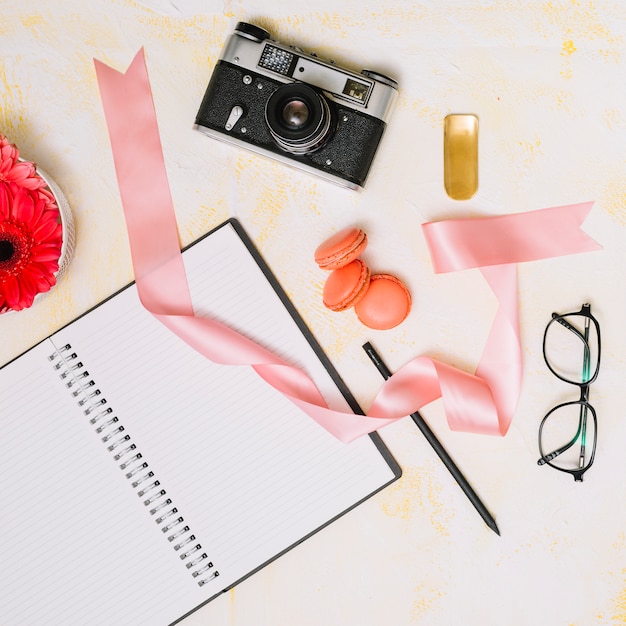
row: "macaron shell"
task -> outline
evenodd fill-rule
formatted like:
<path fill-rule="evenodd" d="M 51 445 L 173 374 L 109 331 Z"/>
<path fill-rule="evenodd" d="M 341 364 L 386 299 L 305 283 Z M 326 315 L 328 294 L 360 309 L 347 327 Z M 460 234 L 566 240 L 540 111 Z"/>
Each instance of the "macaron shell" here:
<path fill-rule="evenodd" d="M 347 265 L 357 258 L 365 249 L 367 245 L 367 234 L 358 227 L 348 227 L 338 232 L 334 235 L 318 246 L 314 254 L 315 261 L 321 269 L 332 270 L 337 269 Z"/>
<path fill-rule="evenodd" d="M 408 315 L 411 309 L 411 296 L 405 285 L 394 276 L 386 274 L 371 275 L 369 286 L 366 293 L 355 306 L 355 311 L 360 321 L 371 329 L 384 330 L 392 328 L 401 323 Z"/>
<path fill-rule="evenodd" d="M 325 284 L 323 292 L 323 303 L 329 309 L 335 311 L 342 311 L 351 307 L 360 301 L 367 292 L 370 279 L 370 270 L 361 260 L 357 259 L 347 265 L 331 272 Z"/>

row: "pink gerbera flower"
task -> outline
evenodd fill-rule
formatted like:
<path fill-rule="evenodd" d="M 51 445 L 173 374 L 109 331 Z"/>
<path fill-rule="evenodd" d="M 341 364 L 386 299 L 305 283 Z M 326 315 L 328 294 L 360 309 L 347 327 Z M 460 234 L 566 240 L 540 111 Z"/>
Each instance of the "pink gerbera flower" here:
<path fill-rule="evenodd" d="M 19 152 L 16 146 L 9 143 L 5 137 L 0 134 L 0 184 L 13 182 L 22 187 L 30 189 L 38 189 L 45 186 L 45 182 L 41 177 L 37 175 L 35 166 L 32 162 L 24 161 L 19 159 Z"/>
<path fill-rule="evenodd" d="M 31 306 L 36 295 L 47 291 L 55 284 L 62 244 L 62 227 L 60 221 L 60 213 L 53 196 L 45 187 L 45 181 L 27 168 L 19 168 L 23 163 L 10 163 L 15 154 L 0 135 L 0 253 L 0 313 L 10 309 L 19 310 Z"/>

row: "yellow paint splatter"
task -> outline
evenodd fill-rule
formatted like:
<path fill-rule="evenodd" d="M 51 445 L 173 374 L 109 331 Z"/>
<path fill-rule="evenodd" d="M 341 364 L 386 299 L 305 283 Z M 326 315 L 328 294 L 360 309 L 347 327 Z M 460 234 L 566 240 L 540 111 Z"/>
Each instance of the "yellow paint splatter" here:
<path fill-rule="evenodd" d="M 552 100 L 556 105 L 557 109 L 570 110 L 573 99 L 572 93 L 560 90 L 556 90 L 552 96 Z"/>
<path fill-rule="evenodd" d="M 400 518 L 408 522 L 412 519 L 415 513 L 419 511 L 419 515 L 428 514 L 433 527 L 440 536 L 448 536 L 449 532 L 446 523 L 454 516 L 451 511 L 445 509 L 441 498 L 442 486 L 435 479 L 427 467 L 406 466 L 403 471 L 403 475 L 401 479 L 390 486 L 385 492 L 386 498 L 381 502 L 382 510 L 388 515 Z"/>
<path fill-rule="evenodd" d="M 402 92 L 396 106 L 400 109 L 405 109 L 416 115 L 422 119 L 430 121 L 432 127 L 440 127 L 444 116 L 445 116 L 445 110 L 440 107 L 435 107 L 423 99 L 412 99 Z"/>
<path fill-rule="evenodd" d="M 288 191 L 285 179 L 280 180 L 280 169 L 283 165 L 264 159 L 259 163 L 259 157 L 243 153 L 238 156 L 235 170 L 243 189 L 247 188 L 249 177 L 253 177 L 260 181 L 267 179 L 269 184 L 261 184 L 257 192 L 253 217 L 255 223 L 263 226 L 257 237 L 256 242 L 262 248 L 276 231 L 283 212 L 288 202 Z"/>
<path fill-rule="evenodd" d="M 519 141 L 519 144 L 525 155 L 523 159 L 523 163 L 527 166 L 531 166 L 537 156 L 542 153 L 541 146 L 541 141 L 539 137 L 536 137 L 534 141 Z"/>
<path fill-rule="evenodd" d="M 615 109 L 610 109 L 605 111 L 602 117 L 605 122 L 610 130 L 615 130 L 620 125 L 624 124 L 624 120 L 619 110 Z"/>
<path fill-rule="evenodd" d="M 564 64 L 560 72 L 561 76 L 566 79 L 573 78 L 573 68 L 571 64 L 572 55 L 579 49 L 583 49 L 590 54 L 598 56 L 606 62 L 618 62 L 623 52 L 623 35 L 615 33 L 593 0 L 572 0 L 568 2 L 557 2 L 551 0 L 542 4 L 542 10 L 545 17 L 542 21 L 542 30 L 547 38 L 552 38 L 558 33 L 563 41 L 560 53 Z"/>
<path fill-rule="evenodd" d="M 573 41 L 572 40 L 568 40 L 563 42 L 561 54 L 563 56 L 569 56 L 573 54 L 576 50 L 576 48 Z"/>
<path fill-rule="evenodd" d="M 4 62 L 0 60 L 0 93 L 2 96 L 2 103 L 0 106 L 0 128 L 5 136 L 13 143 L 22 145 L 22 135 L 20 131 L 23 121 L 24 99 L 22 91 L 19 85 L 9 73 L 10 72 Z"/>
<path fill-rule="evenodd" d="M 600 204 L 609 216 L 622 225 L 626 225 L 626 178 L 622 172 L 617 172 L 607 183 L 604 188 L 598 199 Z"/>
<path fill-rule="evenodd" d="M 224 199 L 219 199 L 215 202 L 215 206 L 210 206 L 200 203 L 198 207 L 185 222 L 183 226 L 179 226 L 179 237 L 183 246 L 187 245 L 229 217 L 229 211 Z"/>
<path fill-rule="evenodd" d="M 614 606 L 612 610 L 611 618 L 613 624 L 626 624 L 626 588 L 624 588 L 617 597 L 614 602 Z M 626 574 L 626 569 L 623 570 L 623 574 Z"/>
<path fill-rule="evenodd" d="M 440 590 L 432 588 L 427 588 L 426 585 L 419 585 L 414 591 L 417 597 L 413 604 L 411 612 L 411 620 L 418 623 L 439 603 L 440 603 L 444 595 Z"/>
<path fill-rule="evenodd" d="M 20 20 L 22 24 L 25 28 L 30 30 L 42 25 L 44 22 L 44 18 L 40 13 L 35 15 L 21 15 Z"/>
<path fill-rule="evenodd" d="M 568 4 L 564 2 L 546 2 L 542 5 L 543 11 L 547 18 L 547 24 L 558 27 L 565 33 L 587 41 L 602 40 L 612 44 L 618 43 L 619 37 L 614 36 L 609 25 L 603 21 L 601 14 L 593 0 L 581 1 L 574 0 Z"/>

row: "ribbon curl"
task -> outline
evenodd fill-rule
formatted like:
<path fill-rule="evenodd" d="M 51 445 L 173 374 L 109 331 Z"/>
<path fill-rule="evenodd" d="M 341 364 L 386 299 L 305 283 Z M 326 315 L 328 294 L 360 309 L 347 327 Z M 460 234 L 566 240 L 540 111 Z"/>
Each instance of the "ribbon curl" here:
<path fill-rule="evenodd" d="M 176 221 L 143 49 L 139 50 L 125 74 L 93 59 L 113 153 L 115 169 L 126 221 L 137 288 L 142 305 L 164 325 L 211 361 L 223 364 L 251 366 L 265 380 L 341 441 L 347 442 L 402 418 L 441 397 L 451 429 L 504 435 L 510 424 L 520 391 L 522 364 L 517 305 L 516 263 L 599 249 L 599 245 L 579 229 L 593 203 L 586 203 L 517 215 L 475 220 L 458 220 L 425 224 L 423 229 L 436 273 L 479 267 L 498 299 L 499 308 L 475 376 L 425 356 L 411 360 L 383 384 L 366 416 L 329 409 L 313 381 L 303 372 L 246 337 L 215 320 L 195 317 L 178 239 Z"/>

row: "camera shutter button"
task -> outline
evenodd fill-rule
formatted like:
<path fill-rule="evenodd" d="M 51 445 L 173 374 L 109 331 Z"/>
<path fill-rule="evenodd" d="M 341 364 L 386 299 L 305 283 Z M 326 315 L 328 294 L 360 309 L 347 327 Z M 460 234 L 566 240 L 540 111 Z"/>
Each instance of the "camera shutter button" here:
<path fill-rule="evenodd" d="M 232 109 L 227 120 L 224 128 L 228 131 L 232 130 L 236 123 L 242 116 L 244 111 L 242 107 L 236 104 Z"/>

